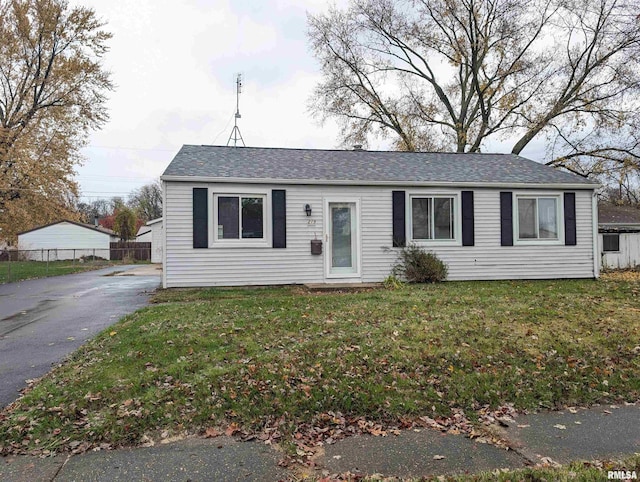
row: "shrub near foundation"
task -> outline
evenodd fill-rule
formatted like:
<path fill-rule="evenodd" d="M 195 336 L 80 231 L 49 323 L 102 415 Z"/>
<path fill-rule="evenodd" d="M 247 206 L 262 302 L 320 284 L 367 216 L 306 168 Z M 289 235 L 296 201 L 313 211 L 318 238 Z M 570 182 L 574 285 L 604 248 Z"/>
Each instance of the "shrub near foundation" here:
<path fill-rule="evenodd" d="M 392 271 L 393 275 L 401 277 L 411 283 L 432 283 L 446 280 L 448 272 L 448 266 L 433 253 L 429 252 L 414 244 L 410 244 L 402 249 L 399 254 L 398 259 Z"/>

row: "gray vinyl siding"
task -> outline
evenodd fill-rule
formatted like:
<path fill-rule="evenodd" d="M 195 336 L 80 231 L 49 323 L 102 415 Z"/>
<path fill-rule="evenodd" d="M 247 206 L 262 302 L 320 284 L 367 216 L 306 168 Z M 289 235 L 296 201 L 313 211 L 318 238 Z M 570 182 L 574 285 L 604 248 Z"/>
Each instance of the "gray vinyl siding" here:
<path fill-rule="evenodd" d="M 428 193 L 430 189 L 401 186 L 354 186 L 226 184 L 222 185 L 184 182 L 166 182 L 164 222 L 166 287 L 260 285 L 333 282 L 378 282 L 388 276 L 399 250 L 392 247 L 392 190 L 403 190 L 409 193 Z M 500 189 L 474 189 L 475 219 L 475 246 L 429 246 L 449 267 L 449 280 L 564 278 L 594 278 L 592 199 L 592 190 L 576 190 L 577 246 L 553 245 L 501 247 L 500 242 Z M 231 188 L 237 193 L 251 192 L 257 189 L 267 192 L 268 225 L 270 221 L 270 189 L 286 189 L 287 249 L 274 249 L 270 247 L 215 247 L 209 235 L 210 248 L 194 249 L 192 237 L 192 191 L 194 187 L 209 187 L 211 197 L 218 187 Z M 310 255 L 310 240 L 324 238 L 323 210 L 325 197 L 340 197 L 360 199 L 361 277 L 356 279 L 326 279 L 325 271 L 326 242 L 321 256 Z M 309 219 L 304 213 L 304 204 L 310 204 L 314 211 Z M 437 187 L 433 190 L 459 193 L 462 189 Z M 212 203 L 209 207 L 209 226 L 213 224 Z M 270 225 L 266 235 L 271 245 Z"/>
<path fill-rule="evenodd" d="M 151 239 L 152 246 L 151 261 L 153 263 L 162 263 L 163 251 L 163 222 L 161 221 L 151 225 L 152 234 Z"/>

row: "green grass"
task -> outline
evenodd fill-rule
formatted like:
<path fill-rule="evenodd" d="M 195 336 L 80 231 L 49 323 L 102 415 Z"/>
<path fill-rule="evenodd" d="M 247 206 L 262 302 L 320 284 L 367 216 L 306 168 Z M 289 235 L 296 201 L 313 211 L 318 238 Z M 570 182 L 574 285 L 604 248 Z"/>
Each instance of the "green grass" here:
<path fill-rule="evenodd" d="M 130 315 L 76 352 L 70 360 L 47 375 L 13 406 L 0 414 L 0 445 L 6 453 L 10 448 L 59 450 L 73 441 L 125 445 L 138 443 L 144 434 L 196 432 L 206 427 L 235 424 L 244 431 L 259 431 L 278 422 L 280 431 L 288 438 L 303 424 L 323 420 L 320 414 L 335 412 L 388 424 L 420 415 L 450 416 L 452 409 L 463 409 L 472 420 L 481 408 L 513 403 L 518 409 L 534 410 L 602 402 L 636 401 L 640 396 L 640 358 L 636 354 L 640 331 L 640 282 L 637 277 L 597 280 L 450 283 L 354 293 L 311 294 L 292 288 L 256 290 L 171 290 L 158 293 L 157 304 Z"/>
<path fill-rule="evenodd" d="M 111 264 L 109 261 L 94 261 L 83 263 L 77 261 L 68 260 L 70 261 L 50 261 L 49 263 L 36 261 L 20 261 L 0 262 L 0 284 L 19 281 L 29 279 L 41 278 L 69 274 L 102 268 Z"/>
<path fill-rule="evenodd" d="M 608 480 L 607 475 L 609 471 L 617 471 L 621 470 L 640 473 L 640 455 L 636 455 L 617 460 L 586 462 L 574 462 L 568 465 L 560 467 L 538 467 L 515 470 L 499 470 L 477 474 L 452 476 L 443 476 L 419 479 L 414 479 L 424 481 L 461 482 L 577 482 L 600 482 Z M 357 480 L 370 481 L 383 480 L 388 481 L 389 479 L 370 477 Z"/>

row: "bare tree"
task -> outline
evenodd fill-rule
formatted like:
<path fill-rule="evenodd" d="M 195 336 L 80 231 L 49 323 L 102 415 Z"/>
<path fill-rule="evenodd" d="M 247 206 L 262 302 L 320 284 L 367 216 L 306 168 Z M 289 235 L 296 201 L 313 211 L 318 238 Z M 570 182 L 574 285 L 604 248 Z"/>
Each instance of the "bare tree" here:
<path fill-rule="evenodd" d="M 309 37 L 313 53 L 320 62 L 323 76 L 310 101 L 311 111 L 323 118 L 336 118 L 343 124 L 343 143 L 363 142 L 370 136 L 392 136 L 396 148 L 403 150 L 451 150 L 459 152 L 479 152 L 488 139 L 507 138 L 513 142 L 513 153 L 519 153 L 537 137 L 549 138 L 548 162 L 582 173 L 587 159 L 609 167 L 639 160 L 634 115 L 640 108 L 639 94 L 640 84 L 640 25 L 636 2 L 613 0 L 412 0 L 353 0 L 347 10 L 330 9 L 328 13 L 309 17 Z"/>
<path fill-rule="evenodd" d="M 128 204 L 136 213 L 138 218 L 146 222 L 155 219 L 162 217 L 162 188 L 160 180 L 157 180 L 152 183 L 143 186 L 133 191 L 129 196 Z"/>

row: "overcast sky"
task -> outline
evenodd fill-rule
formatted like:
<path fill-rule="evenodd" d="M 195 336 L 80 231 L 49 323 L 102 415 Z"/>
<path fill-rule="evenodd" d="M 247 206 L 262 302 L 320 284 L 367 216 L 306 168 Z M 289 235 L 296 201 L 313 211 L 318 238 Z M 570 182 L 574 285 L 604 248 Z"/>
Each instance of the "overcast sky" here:
<path fill-rule="evenodd" d="M 182 144 L 226 144 L 232 129 L 235 110 L 235 77 L 240 71 L 243 75 L 239 127 L 247 146 L 322 148 L 338 148 L 338 127 L 331 121 L 320 127 L 306 110 L 307 100 L 319 77 L 319 69 L 307 46 L 306 33 L 307 12 L 316 13 L 329 8 L 325 0 L 112 0 L 73 0 L 73 3 L 91 7 L 107 24 L 106 29 L 114 34 L 104 63 L 111 72 L 117 89 L 109 95 L 110 122 L 101 130 L 92 134 L 89 147 L 84 150 L 86 161 L 77 171 L 84 202 L 126 193 L 160 176 Z M 384 143 L 370 147 L 385 150 Z"/>

